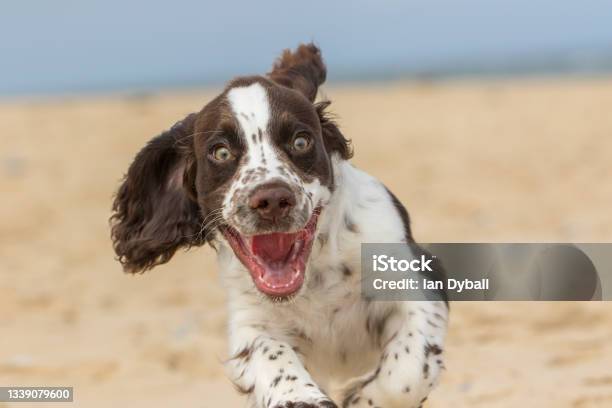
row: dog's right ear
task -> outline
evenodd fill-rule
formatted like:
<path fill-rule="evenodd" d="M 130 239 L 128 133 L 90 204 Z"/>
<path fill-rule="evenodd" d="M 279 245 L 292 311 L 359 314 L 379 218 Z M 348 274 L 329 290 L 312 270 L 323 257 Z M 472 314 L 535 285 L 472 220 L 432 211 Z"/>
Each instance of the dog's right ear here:
<path fill-rule="evenodd" d="M 273 66 L 272 71 L 267 74 L 269 78 L 281 85 L 294 89 L 302 94 L 313 103 L 315 100 L 319 86 L 325 82 L 327 72 L 318 47 L 311 43 L 309 44 L 301 44 L 294 52 L 288 49 L 284 50 L 282 54 Z"/>
<path fill-rule="evenodd" d="M 204 238 L 200 232 L 202 219 L 197 202 L 194 183 L 195 163 L 193 148 L 193 131 L 196 114 L 192 114 L 176 124 L 169 130 L 151 140 L 138 154 L 131 165 L 115 198 L 112 209 L 111 224 L 111 235 L 114 249 L 125 270 L 129 272 L 142 272 L 155 266 L 169 261 L 177 249 L 204 244 Z"/>

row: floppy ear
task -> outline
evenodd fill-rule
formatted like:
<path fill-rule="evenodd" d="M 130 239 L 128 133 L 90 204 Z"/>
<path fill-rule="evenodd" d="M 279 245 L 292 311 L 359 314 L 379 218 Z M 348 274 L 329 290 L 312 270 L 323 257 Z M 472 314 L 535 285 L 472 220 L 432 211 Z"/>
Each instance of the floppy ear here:
<path fill-rule="evenodd" d="M 195 188 L 193 184 L 195 169 L 195 161 L 193 153 L 193 126 L 195 119 L 195 113 L 176 124 L 169 130 L 154 138 L 140 151 L 131 165 L 114 200 L 111 219 L 111 233 L 114 249 L 125 270 L 129 272 L 142 272 L 155 266 L 169 261 L 178 248 L 188 248 L 195 245 L 201 245 L 205 242 L 199 231 L 202 219 L 195 197 Z"/>
<path fill-rule="evenodd" d="M 320 50 L 312 43 L 310 44 L 302 44 L 293 52 L 288 49 L 284 50 L 282 54 L 272 67 L 272 71 L 267 74 L 270 79 L 284 86 L 294 89 L 302 94 L 312 102 L 315 100 L 318 88 L 326 80 L 326 68 L 322 60 Z"/>

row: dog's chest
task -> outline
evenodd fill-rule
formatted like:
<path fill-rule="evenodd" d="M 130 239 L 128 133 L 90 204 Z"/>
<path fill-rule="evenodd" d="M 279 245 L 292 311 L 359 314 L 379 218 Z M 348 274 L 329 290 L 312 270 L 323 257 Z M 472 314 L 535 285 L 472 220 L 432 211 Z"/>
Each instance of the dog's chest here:
<path fill-rule="evenodd" d="M 289 341 L 299 349 L 307 365 L 313 373 L 320 371 L 322 375 L 338 376 L 342 377 L 356 375 L 366 371 L 376 359 L 376 346 L 366 329 L 368 305 L 360 295 L 358 273 L 348 275 L 344 268 L 356 269 L 360 266 L 356 263 L 345 262 L 338 265 L 332 265 L 324 271 L 312 271 L 308 289 L 302 298 L 287 307 L 279 307 L 274 310 L 278 329 L 289 335 Z M 323 274 L 323 278 L 315 278 L 316 274 Z"/>

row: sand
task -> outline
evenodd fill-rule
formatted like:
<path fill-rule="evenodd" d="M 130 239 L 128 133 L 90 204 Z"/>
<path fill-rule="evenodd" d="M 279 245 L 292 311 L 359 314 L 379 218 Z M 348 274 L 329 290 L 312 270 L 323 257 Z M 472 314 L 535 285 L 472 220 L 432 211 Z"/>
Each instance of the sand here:
<path fill-rule="evenodd" d="M 0 218 L 0 385 L 60 385 L 76 387 L 74 404 L 39 404 L 35 407 L 169 407 L 242 407 L 244 403 L 225 378 L 221 363 L 226 356 L 225 303 L 212 251 L 206 248 L 178 254 L 172 262 L 143 275 L 124 275 L 112 252 L 107 221 L 111 199 L 128 164 L 145 141 L 209 100 L 215 90 L 71 98 L 0 103 Z M 327 87 L 324 92 L 331 100 L 345 134 L 355 142 L 355 164 L 383 180 L 409 208 L 416 238 L 422 242 L 488 242 L 609 241 L 612 237 L 612 114 L 612 79 L 556 79 L 398 83 Z M 439 387 L 432 395 L 427 407 L 612 407 L 612 303 L 456 303 L 452 305 L 445 374 Z"/>

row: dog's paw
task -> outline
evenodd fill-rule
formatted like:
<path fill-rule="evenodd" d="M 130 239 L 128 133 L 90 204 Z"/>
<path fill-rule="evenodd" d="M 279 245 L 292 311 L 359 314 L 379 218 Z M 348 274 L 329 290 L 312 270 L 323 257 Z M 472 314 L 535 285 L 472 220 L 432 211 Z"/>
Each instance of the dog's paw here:
<path fill-rule="evenodd" d="M 377 381 L 371 381 L 371 379 L 366 379 L 368 380 L 355 382 L 345 391 L 342 403 L 341 408 L 403 408 L 422 408 L 423 404 L 427 398 L 416 394 L 411 388 L 407 386 L 399 392 L 394 392 L 388 388 L 381 387 Z"/>
<path fill-rule="evenodd" d="M 330 400 L 321 400 L 315 402 L 291 401 L 283 402 L 278 404 L 273 407 L 275 408 L 338 408 L 337 405 Z"/>
<path fill-rule="evenodd" d="M 369 397 L 360 393 L 358 394 L 350 395 L 345 398 L 342 404 L 342 408 L 381 408 L 376 403 L 376 401 Z"/>

